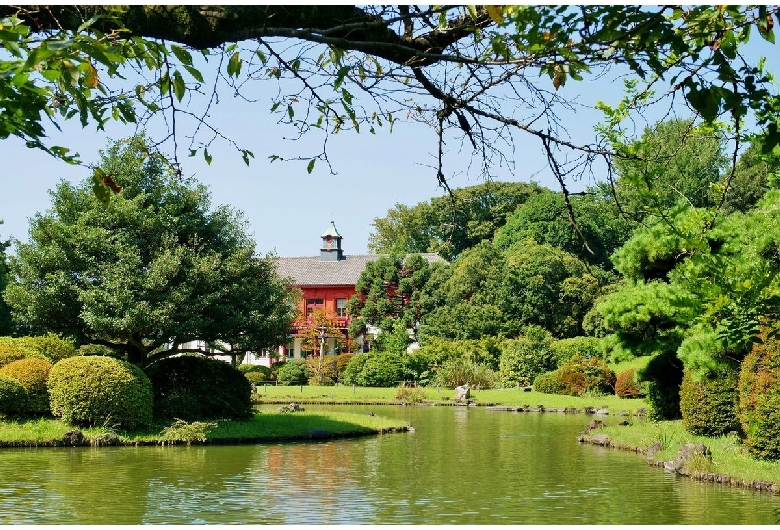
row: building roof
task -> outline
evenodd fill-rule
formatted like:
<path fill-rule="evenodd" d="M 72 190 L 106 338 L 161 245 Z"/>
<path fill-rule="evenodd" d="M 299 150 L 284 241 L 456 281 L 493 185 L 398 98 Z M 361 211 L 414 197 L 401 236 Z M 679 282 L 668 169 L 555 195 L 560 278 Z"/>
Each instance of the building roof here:
<path fill-rule="evenodd" d="M 326 232 L 322 234 L 321 238 L 325 238 L 329 236 L 334 237 L 341 237 L 337 230 L 333 221 L 331 221 L 330 225 L 326 231 Z"/>
<path fill-rule="evenodd" d="M 364 254 L 362 255 L 346 255 L 343 260 L 333 261 L 324 261 L 319 256 L 303 257 L 285 257 L 277 258 L 277 271 L 280 276 L 292 278 L 294 284 L 298 286 L 333 285 L 355 285 L 367 264 L 384 256 L 380 254 Z M 445 260 L 435 253 L 421 253 L 420 255 L 430 263 L 437 262 L 444 262 Z"/>

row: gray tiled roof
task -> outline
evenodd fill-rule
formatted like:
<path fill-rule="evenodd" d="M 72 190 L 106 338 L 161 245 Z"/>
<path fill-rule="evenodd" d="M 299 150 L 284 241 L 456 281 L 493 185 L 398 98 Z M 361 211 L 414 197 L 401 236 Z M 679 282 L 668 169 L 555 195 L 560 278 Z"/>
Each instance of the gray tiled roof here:
<path fill-rule="evenodd" d="M 377 254 L 366 254 L 362 255 L 346 255 L 345 259 L 337 261 L 322 261 L 319 256 L 305 257 L 283 257 L 277 258 L 277 270 L 280 276 L 292 278 L 294 284 L 300 286 L 323 285 L 355 285 L 368 262 L 375 261 L 384 255 Z M 421 253 L 421 256 L 431 263 L 444 260 L 435 253 Z"/>

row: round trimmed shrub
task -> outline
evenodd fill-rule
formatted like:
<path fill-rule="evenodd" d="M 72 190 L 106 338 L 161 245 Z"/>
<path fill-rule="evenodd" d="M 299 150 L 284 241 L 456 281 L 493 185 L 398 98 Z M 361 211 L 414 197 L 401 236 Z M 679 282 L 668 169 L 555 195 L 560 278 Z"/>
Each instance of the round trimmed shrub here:
<path fill-rule="evenodd" d="M 263 372 L 257 371 L 254 371 L 243 374 L 249 382 L 256 385 L 261 384 L 267 382 L 267 376 Z"/>
<path fill-rule="evenodd" d="M 637 398 L 642 394 L 639 385 L 636 379 L 636 371 L 633 367 L 620 372 L 617 376 L 615 387 L 615 395 L 621 398 Z"/>
<path fill-rule="evenodd" d="M 0 367 L 4 366 L 12 362 L 29 357 L 39 356 L 35 351 L 24 347 L 10 337 L 0 337 Z"/>
<path fill-rule="evenodd" d="M 764 344 L 756 344 L 742 362 L 738 383 L 739 401 L 738 415 L 745 438 L 744 445 L 753 457 L 765 459 L 780 459 L 780 340 L 763 336 Z"/>
<path fill-rule="evenodd" d="M 56 363 L 61 360 L 78 355 L 75 343 L 72 339 L 67 338 L 63 338 L 53 332 L 42 336 L 27 336 L 16 339 L 23 347 L 33 350 L 51 362 Z"/>
<path fill-rule="evenodd" d="M 277 379 L 280 384 L 287 385 L 302 385 L 307 384 L 308 380 L 311 376 L 311 371 L 304 359 L 290 359 L 277 368 Z"/>
<path fill-rule="evenodd" d="M 0 374 L 0 414 L 9 415 L 18 415 L 25 407 L 26 393 L 21 383 L 14 378 L 6 375 Z"/>
<path fill-rule="evenodd" d="M 536 377 L 533 383 L 533 390 L 537 392 L 549 394 L 563 394 L 565 390 L 565 386 L 560 378 L 560 373 L 557 371 L 547 372 Z"/>
<path fill-rule="evenodd" d="M 145 368 L 151 381 L 154 393 L 154 415 L 156 419 L 180 419 L 186 421 L 194 421 L 212 419 L 249 419 L 253 414 L 251 399 L 251 384 L 243 374 L 226 362 L 197 355 L 184 355 L 160 360 Z"/>
<path fill-rule="evenodd" d="M 395 387 L 404 380 L 405 373 L 403 360 L 400 355 L 383 352 L 360 354 L 351 359 L 345 370 L 345 378 L 349 377 L 349 384 L 368 387 Z"/>
<path fill-rule="evenodd" d="M 555 360 L 556 366 L 561 366 L 575 355 L 579 355 L 586 358 L 597 357 L 603 357 L 602 352 L 599 347 L 600 338 L 579 336 L 570 338 L 562 339 L 551 342 L 549 348 Z"/>
<path fill-rule="evenodd" d="M 150 424 L 152 420 L 152 387 L 149 379 L 140 368 L 124 361 L 108 357 L 88 356 L 67 358 L 53 365 L 49 374 L 48 386 L 52 413 L 67 422 L 80 425 L 119 425 L 126 428 L 133 428 Z"/>
<path fill-rule="evenodd" d="M 23 412 L 32 415 L 41 415 L 50 413 L 49 395 L 47 382 L 52 365 L 49 361 L 38 358 L 28 358 L 15 361 L 1 368 L 0 373 L 13 378 L 20 382 L 26 393 L 26 398 Z"/>
<path fill-rule="evenodd" d="M 720 436 L 739 429 L 737 418 L 738 391 L 737 393 L 738 374 L 736 370 L 724 370 L 698 381 L 691 372 L 685 372 L 680 391 L 680 408 L 682 416 L 682 424 L 687 431 L 694 435 L 713 436 Z"/>

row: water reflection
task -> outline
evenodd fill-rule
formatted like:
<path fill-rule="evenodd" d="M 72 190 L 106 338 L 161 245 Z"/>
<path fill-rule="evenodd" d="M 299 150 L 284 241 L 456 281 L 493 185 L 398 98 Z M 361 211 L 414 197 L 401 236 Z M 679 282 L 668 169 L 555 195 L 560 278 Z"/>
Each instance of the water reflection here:
<path fill-rule="evenodd" d="M 370 407 L 374 413 L 405 418 L 416 428 L 415 432 L 338 441 L 241 446 L 2 450 L 3 472 L 0 478 L 0 523 L 55 524 L 301 524 L 384 523 L 409 524 L 773 524 L 775 507 L 780 506 L 778 497 L 692 481 L 649 467 L 638 455 L 576 444 L 576 434 L 585 426 L 585 416 L 496 412 L 472 408 L 422 407 Z"/>

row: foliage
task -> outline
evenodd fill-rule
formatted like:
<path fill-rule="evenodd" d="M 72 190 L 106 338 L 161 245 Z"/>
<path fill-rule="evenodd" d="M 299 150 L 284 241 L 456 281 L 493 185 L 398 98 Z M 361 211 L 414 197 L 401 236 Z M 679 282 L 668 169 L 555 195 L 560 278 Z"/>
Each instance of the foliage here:
<path fill-rule="evenodd" d="M 343 380 L 343 373 L 350 361 L 356 354 L 350 353 L 343 353 L 336 356 L 335 358 L 336 380 L 340 382 Z"/>
<path fill-rule="evenodd" d="M 278 368 L 277 373 L 277 379 L 280 384 L 285 385 L 302 385 L 307 384 L 308 380 L 312 375 L 311 370 L 308 366 L 306 360 L 300 359 L 289 359 Z"/>
<path fill-rule="evenodd" d="M 496 374 L 490 367 L 476 362 L 465 357 L 455 357 L 446 360 L 436 369 L 435 374 L 431 382 L 432 385 L 453 389 L 458 386 L 468 383 L 472 389 L 492 388 L 497 380 Z"/>
<path fill-rule="evenodd" d="M 245 372 L 244 375 L 249 382 L 255 385 L 261 384 L 267 381 L 269 377 L 265 373 L 258 371 L 251 372 Z"/>
<path fill-rule="evenodd" d="M 161 433 L 160 437 L 161 441 L 169 443 L 184 442 L 188 445 L 192 442 L 196 441 L 205 442 L 209 437 L 210 432 L 217 427 L 217 423 L 209 422 L 187 422 L 177 418 L 171 425 L 165 427 Z"/>
<path fill-rule="evenodd" d="M 4 241 L 0 240 L 0 336 L 10 335 L 13 331 L 14 327 L 11 316 L 10 310 L 3 297 L 8 281 L 8 276 L 9 272 L 5 252 L 6 248 L 10 245 L 10 241 Z M 4 223 L 0 218 L 0 226 Z"/>
<path fill-rule="evenodd" d="M 0 373 L 0 414 L 11 416 L 19 414 L 25 409 L 26 401 L 26 392 L 24 388 L 18 380 L 10 376 Z"/>
<path fill-rule="evenodd" d="M 576 354 L 557 369 L 534 379 L 534 390 L 541 392 L 580 396 L 585 395 L 601 395 L 614 393 L 616 380 L 615 375 L 601 358 L 585 358 Z"/>
<path fill-rule="evenodd" d="M 54 416 L 67 422 L 82 425 L 120 425 L 126 428 L 140 427 L 151 423 L 153 400 L 152 383 L 139 367 L 123 361 L 107 357 L 88 356 L 67 358 L 56 363 L 51 369 L 48 382 L 51 410 Z"/>
<path fill-rule="evenodd" d="M 539 375 L 555 368 L 555 360 L 550 349 L 552 337 L 548 332 L 540 328 L 528 328 L 524 336 L 514 339 L 503 341 L 500 346 L 501 350 L 499 365 L 499 375 L 500 384 L 505 388 L 515 386 L 530 386 L 535 378 Z"/>
<path fill-rule="evenodd" d="M 401 383 L 397 388 L 395 396 L 396 400 L 411 404 L 422 403 L 425 399 L 424 391 L 420 387 L 414 386 L 407 386 L 406 383 Z"/>
<path fill-rule="evenodd" d="M 28 348 L 23 347 L 14 339 L 10 337 L 0 337 L 0 367 L 15 361 L 29 357 L 41 356 L 38 353 Z"/>
<path fill-rule="evenodd" d="M 233 419 L 244 419 L 250 417 L 253 413 L 251 401 L 251 384 L 242 373 L 225 362 L 195 354 L 161 359 L 150 365 L 146 370 L 154 390 L 154 419 L 181 419 L 187 421 L 228 418 Z"/>
<path fill-rule="evenodd" d="M 496 231 L 502 227 L 517 208 L 546 190 L 535 183 L 512 183 L 489 181 L 478 185 L 454 189 L 451 196 L 435 197 L 411 207 L 397 203 L 383 218 L 375 218 L 373 222 L 374 231 L 369 235 L 369 251 L 376 253 L 403 254 L 412 253 L 435 252 L 448 260 L 453 260 L 466 250 L 485 240 L 492 240 Z"/>
<path fill-rule="evenodd" d="M 585 358 L 602 357 L 599 338 L 591 337 L 578 336 L 564 339 L 556 340 L 550 343 L 549 347 L 555 360 L 556 366 L 561 366 L 576 354 Z"/>
<path fill-rule="evenodd" d="M 672 353 L 659 353 L 651 359 L 643 370 L 638 372 L 639 380 L 647 383 L 647 390 L 646 399 L 649 405 L 648 417 L 655 420 L 675 420 L 681 418 L 680 403 L 680 388 L 684 372 L 682 362 Z"/>
<path fill-rule="evenodd" d="M 395 387 L 406 379 L 406 373 L 402 356 L 379 352 L 371 352 L 357 355 L 350 360 L 344 372 L 344 381 L 348 384 L 371 387 Z"/>
<path fill-rule="evenodd" d="M 680 390 L 680 407 L 683 425 L 688 432 L 698 435 L 711 436 L 721 436 L 733 431 L 739 431 L 740 426 L 737 418 L 738 394 L 737 388 L 739 373 L 736 367 L 729 370 L 716 373 L 709 377 L 697 380 L 691 371 L 684 374 Z"/>
<path fill-rule="evenodd" d="M 738 410 L 739 420 L 745 437 L 744 445 L 750 454 L 757 458 L 770 459 L 780 459 L 780 341 L 775 337 L 769 337 L 766 328 L 762 334 L 762 342 L 755 345 L 752 350 L 743 360 L 739 376 L 738 391 Z"/>
<path fill-rule="evenodd" d="M 641 396 L 642 392 L 636 378 L 636 369 L 631 368 L 618 372 L 615 384 L 615 395 L 621 398 L 636 398 Z"/>
<path fill-rule="evenodd" d="M 62 181 L 52 194 L 53 208 L 31 220 L 30 243 L 20 243 L 12 263 L 13 282 L 7 287 L 6 298 L 20 324 L 73 336 L 81 343 L 103 344 L 123 351 L 131 362 L 142 365 L 151 361 L 150 355 L 164 355 L 169 348 L 195 340 L 229 345 L 234 352 L 255 351 L 284 342 L 293 315 L 286 284 L 277 277 L 272 260 L 254 257 L 254 244 L 245 232 L 242 216 L 224 206 L 210 212 L 210 197 L 205 187 L 167 171 L 162 161 L 149 155 L 145 139 L 137 137 L 110 145 L 100 165 L 124 189 L 107 206 L 93 196 L 91 182 L 82 182 L 78 187 Z"/>
<path fill-rule="evenodd" d="M 78 349 L 78 354 L 82 356 L 102 356 L 119 358 L 121 359 L 123 355 L 122 352 L 105 345 L 95 344 L 83 344 Z"/>
<path fill-rule="evenodd" d="M 25 405 L 22 410 L 25 414 L 34 415 L 41 415 L 50 413 L 49 395 L 47 382 L 52 365 L 49 361 L 38 358 L 26 358 L 8 364 L 0 368 L 0 374 L 15 378 L 23 387 L 25 391 Z"/>
<path fill-rule="evenodd" d="M 308 380 L 308 384 L 313 385 L 326 386 L 335 385 L 337 378 L 337 361 L 334 355 L 324 355 L 315 357 L 306 357 L 306 370 L 309 375 Z"/>
<path fill-rule="evenodd" d="M 61 360 L 78 354 L 73 339 L 64 338 L 52 333 L 41 336 L 0 337 L 0 366 L 4 365 L 3 358 L 9 362 L 27 357 L 39 357 L 55 363 Z"/>
<path fill-rule="evenodd" d="M 713 193 L 718 194 L 718 201 L 722 197 L 724 201 L 721 210 L 725 215 L 738 211 L 743 213 L 753 208 L 770 188 L 776 187 L 780 180 L 778 172 L 780 165 L 780 147 L 775 147 L 770 152 L 763 153 L 763 140 L 760 135 L 751 139 L 749 147 L 741 154 L 733 173 L 727 172 L 722 178 L 718 185 L 713 187 Z"/>

